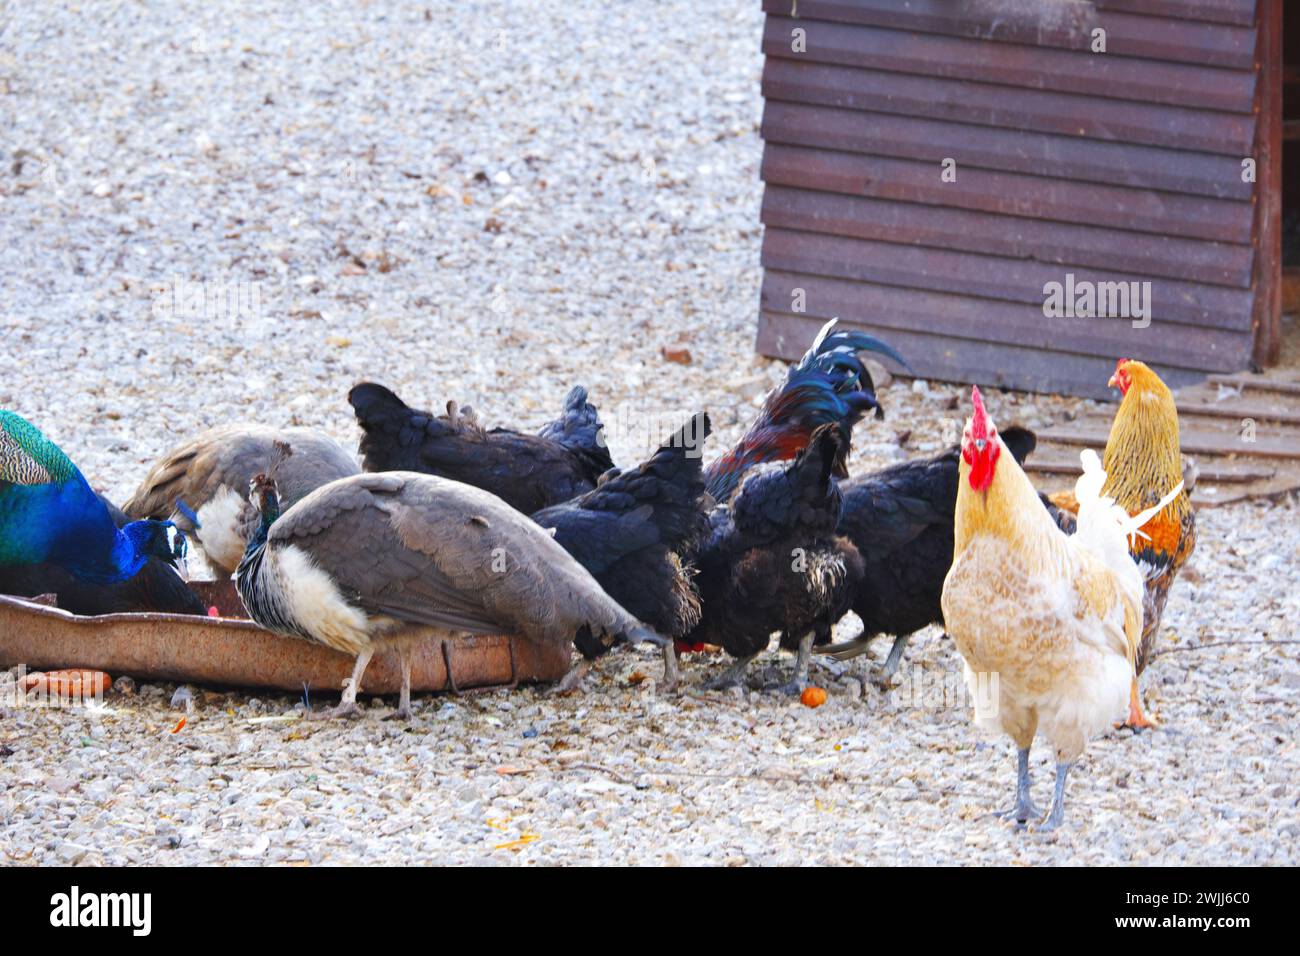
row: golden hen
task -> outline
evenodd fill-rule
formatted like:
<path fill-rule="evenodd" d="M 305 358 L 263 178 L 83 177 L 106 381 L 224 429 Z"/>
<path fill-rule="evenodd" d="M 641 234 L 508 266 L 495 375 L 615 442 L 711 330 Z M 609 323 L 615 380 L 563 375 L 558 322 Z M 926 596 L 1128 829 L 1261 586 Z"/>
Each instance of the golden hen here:
<path fill-rule="evenodd" d="M 966 681 L 977 703 L 975 721 L 986 729 L 1001 730 L 1013 738 L 1019 750 L 1016 803 L 1004 814 L 1023 824 L 1040 813 L 1031 801 L 1028 768 L 1029 749 L 1036 733 L 1041 733 L 1055 749 L 1057 769 L 1054 803 L 1040 829 L 1052 829 L 1062 823 L 1066 775 L 1088 741 L 1124 711 L 1143 623 L 1143 580 L 1125 541 L 1138 522 L 1145 523 L 1154 512 L 1132 517 L 1100 493 L 1106 478 L 1094 451 L 1083 452 L 1084 472 L 1075 488 L 1080 505 L 1076 533 L 1067 536 L 1043 506 L 1034 487 L 1001 440 L 976 387 L 971 394 L 975 409 L 963 433 L 954 533 L 954 561 L 943 586 L 942 605 L 945 625 L 965 663 Z"/>
<path fill-rule="evenodd" d="M 1120 359 L 1109 383 L 1124 395 L 1115 416 L 1103 456 L 1103 466 L 1109 478 L 1103 492 L 1132 515 L 1154 504 L 1166 489 L 1182 478 L 1178 415 L 1172 393 L 1154 371 L 1138 360 Z M 1195 548 L 1196 537 L 1194 511 L 1186 487 L 1177 498 L 1142 527 L 1143 536 L 1132 538 L 1131 553 L 1144 578 L 1144 627 L 1138 649 L 1126 725 L 1138 729 L 1156 725 L 1143 711 L 1137 680 L 1150 659 L 1172 582 Z M 1069 493 L 1051 495 L 1052 502 L 1064 510 L 1077 511 L 1077 504 Z"/>

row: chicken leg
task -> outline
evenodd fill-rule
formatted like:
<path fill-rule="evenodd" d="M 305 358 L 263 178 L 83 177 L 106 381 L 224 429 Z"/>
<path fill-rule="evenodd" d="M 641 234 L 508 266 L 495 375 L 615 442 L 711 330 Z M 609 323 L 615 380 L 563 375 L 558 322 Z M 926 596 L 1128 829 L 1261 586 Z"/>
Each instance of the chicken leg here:
<path fill-rule="evenodd" d="M 1129 711 L 1127 719 L 1118 726 L 1123 727 L 1128 727 L 1136 731 L 1154 728 L 1159 726 L 1155 721 L 1145 715 L 1142 706 L 1141 696 L 1136 675 L 1132 680 L 1130 695 Z"/>
<path fill-rule="evenodd" d="M 1018 749 L 1016 803 L 1007 810 L 997 812 L 995 816 L 1004 819 L 1014 819 L 1021 829 L 1030 819 L 1037 819 L 1042 816 L 1042 811 L 1033 803 L 1030 792 L 1029 761 L 1030 749 L 1027 747 Z"/>
<path fill-rule="evenodd" d="M 790 680 L 782 684 L 776 685 L 774 689 L 787 694 L 800 694 L 806 686 L 810 659 L 816 631 L 810 630 L 800 640 L 795 663 Z"/>
<path fill-rule="evenodd" d="M 680 680 L 680 670 L 675 645 L 670 640 L 662 649 L 664 668 L 664 673 L 661 684 L 661 691 L 666 693 L 676 689 Z"/>
<path fill-rule="evenodd" d="M 910 636 L 906 634 L 897 636 L 894 641 L 881 671 L 873 677 L 873 682 L 882 690 L 888 690 L 891 686 L 891 680 L 899 667 Z"/>
<path fill-rule="evenodd" d="M 1063 821 L 1064 794 L 1066 779 L 1072 763 L 1068 762 L 1058 762 L 1057 767 L 1054 797 L 1050 812 L 1044 821 L 1037 826 L 1036 831 L 1041 832 L 1050 832 L 1056 829 Z"/>
<path fill-rule="evenodd" d="M 739 658 L 725 671 L 702 685 L 705 690 L 722 690 L 741 685 L 746 670 L 750 663 L 758 656 L 758 651 L 756 653 Z"/>

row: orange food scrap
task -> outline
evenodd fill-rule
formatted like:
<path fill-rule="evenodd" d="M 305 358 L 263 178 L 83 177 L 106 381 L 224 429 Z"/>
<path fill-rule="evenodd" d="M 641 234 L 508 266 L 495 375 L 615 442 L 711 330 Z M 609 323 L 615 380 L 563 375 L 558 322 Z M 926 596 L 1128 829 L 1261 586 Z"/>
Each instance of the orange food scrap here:
<path fill-rule="evenodd" d="M 77 700 L 75 699 L 101 698 L 111 686 L 112 680 L 108 674 L 101 671 L 82 669 L 68 669 L 26 674 L 23 682 L 24 691 L 28 693 L 35 691 L 46 697 Z"/>
<path fill-rule="evenodd" d="M 176 725 L 171 731 L 172 734 L 177 734 L 186 726 L 187 718 L 182 716 Z"/>
<path fill-rule="evenodd" d="M 824 689 L 810 686 L 804 689 L 801 696 L 801 703 L 806 706 L 812 708 L 818 707 L 825 703 L 827 699 L 827 694 Z"/>

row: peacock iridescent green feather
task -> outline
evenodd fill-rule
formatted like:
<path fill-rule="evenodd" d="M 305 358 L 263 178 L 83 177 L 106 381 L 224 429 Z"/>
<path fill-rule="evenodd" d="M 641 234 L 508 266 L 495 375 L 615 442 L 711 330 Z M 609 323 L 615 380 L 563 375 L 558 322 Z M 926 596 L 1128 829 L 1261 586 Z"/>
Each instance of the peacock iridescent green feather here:
<path fill-rule="evenodd" d="M 77 472 L 74 464 L 54 443 L 50 441 L 34 426 L 12 411 L 0 410 L 0 481 L 26 485 L 60 482 L 71 478 Z"/>

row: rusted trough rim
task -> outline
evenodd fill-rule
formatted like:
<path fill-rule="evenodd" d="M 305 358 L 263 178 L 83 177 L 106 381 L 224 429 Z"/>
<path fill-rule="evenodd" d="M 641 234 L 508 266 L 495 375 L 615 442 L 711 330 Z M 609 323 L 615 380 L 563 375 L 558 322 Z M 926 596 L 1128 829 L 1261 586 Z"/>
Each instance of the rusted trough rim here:
<path fill-rule="evenodd" d="M 349 655 L 306 640 L 278 635 L 246 620 L 161 613 L 122 613 L 85 617 L 20 598 L 0 594 L 0 667 L 25 665 L 33 669 L 84 667 L 145 679 L 189 682 L 213 686 L 275 689 L 293 692 L 337 692 L 351 672 L 353 660 Z M 428 639 L 417 645 L 412 658 L 412 689 L 418 693 L 558 680 L 570 667 L 570 648 L 547 647 L 508 635 L 474 635 L 450 641 Z M 396 653 L 377 653 L 363 678 L 362 692 L 393 695 L 401 685 Z"/>

